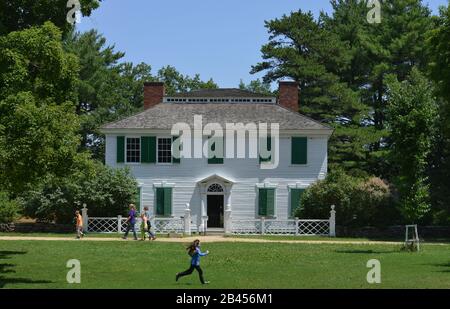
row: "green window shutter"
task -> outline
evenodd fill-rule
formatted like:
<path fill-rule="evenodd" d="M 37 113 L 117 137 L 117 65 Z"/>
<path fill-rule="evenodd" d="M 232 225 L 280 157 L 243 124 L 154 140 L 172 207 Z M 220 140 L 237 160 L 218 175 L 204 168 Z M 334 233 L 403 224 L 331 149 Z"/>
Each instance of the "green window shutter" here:
<path fill-rule="evenodd" d="M 164 215 L 164 188 L 156 188 L 156 214 L 159 215 Z"/>
<path fill-rule="evenodd" d="M 219 158 L 215 156 L 213 158 L 209 158 L 209 155 L 208 158 L 208 164 L 223 164 L 223 153 L 221 158 L 220 156 Z M 215 150 L 215 142 L 214 142 L 211 147 L 211 150 Z M 211 141 L 211 138 L 208 138 L 208 143 L 212 142 Z M 210 147 L 210 143 L 208 146 L 208 151 Z"/>
<path fill-rule="evenodd" d="M 172 162 L 175 163 L 180 163 L 180 149 L 173 149 L 174 151 L 172 152 L 174 152 L 172 156 Z M 180 136 L 173 136 L 172 139 L 173 144 L 179 137 Z M 177 155 L 177 157 L 174 156 Z"/>
<path fill-rule="evenodd" d="M 267 203 L 267 216 L 274 216 L 275 214 L 275 189 L 266 189 L 267 191 L 267 199 L 266 197 Z"/>
<path fill-rule="evenodd" d="M 296 209 L 300 207 L 301 199 L 301 197 L 304 191 L 304 189 L 292 189 L 290 190 L 291 194 L 290 212 L 292 218 L 293 216 L 294 218 Z"/>
<path fill-rule="evenodd" d="M 291 150 L 291 163 L 294 164 L 307 164 L 307 138 L 305 137 L 292 137 Z"/>
<path fill-rule="evenodd" d="M 154 136 L 142 136 L 141 139 L 141 162 L 144 163 L 155 163 L 156 161 L 156 137 Z"/>
<path fill-rule="evenodd" d="M 258 202 L 258 215 L 261 216 L 266 216 L 267 214 L 267 189 L 264 189 L 260 188 L 259 190 L 258 197 L 259 201 Z"/>
<path fill-rule="evenodd" d="M 270 162 L 272 157 L 272 155 L 271 155 L 267 158 L 262 158 L 260 155 L 259 159 L 259 163 L 264 162 Z M 267 136 L 267 149 L 270 151 L 272 151 L 271 143 L 271 139 L 272 140 L 270 136 Z"/>
<path fill-rule="evenodd" d="M 141 207 L 140 203 L 141 199 L 141 192 L 142 188 L 140 187 L 137 188 L 137 193 L 135 198 L 135 202 L 136 208 L 140 213 Z"/>
<path fill-rule="evenodd" d="M 172 188 L 164 188 L 164 215 L 166 216 L 170 216 L 172 213 Z"/>
<path fill-rule="evenodd" d="M 125 137 L 123 136 L 117 136 L 117 154 L 116 159 L 117 157 L 117 163 L 123 163 L 125 158 L 124 159 L 125 153 Z"/>

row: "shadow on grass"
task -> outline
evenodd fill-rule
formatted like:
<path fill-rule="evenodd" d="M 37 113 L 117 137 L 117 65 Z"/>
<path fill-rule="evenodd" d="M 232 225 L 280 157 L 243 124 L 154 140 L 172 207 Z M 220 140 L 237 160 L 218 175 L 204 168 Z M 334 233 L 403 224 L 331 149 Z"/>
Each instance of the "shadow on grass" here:
<path fill-rule="evenodd" d="M 384 254 L 397 253 L 400 251 L 385 251 L 367 250 L 335 250 L 336 253 L 340 253 L 355 254 Z"/>
<path fill-rule="evenodd" d="M 430 264 L 433 266 L 442 268 L 444 268 L 438 271 L 440 272 L 449 272 L 450 274 L 450 262 L 446 263 L 444 263 Z"/>
<path fill-rule="evenodd" d="M 5 278 L 2 274 L 9 273 L 16 273 L 16 271 L 11 269 L 17 265 L 10 263 L 2 263 L 0 266 L 0 288 L 4 288 L 8 284 L 18 284 L 22 283 L 27 284 L 33 284 L 52 283 L 51 281 L 45 280 L 34 280 L 26 278 Z M 11 259 L 13 255 L 19 255 L 26 254 L 26 251 L 0 251 L 0 260 L 5 259 Z"/>

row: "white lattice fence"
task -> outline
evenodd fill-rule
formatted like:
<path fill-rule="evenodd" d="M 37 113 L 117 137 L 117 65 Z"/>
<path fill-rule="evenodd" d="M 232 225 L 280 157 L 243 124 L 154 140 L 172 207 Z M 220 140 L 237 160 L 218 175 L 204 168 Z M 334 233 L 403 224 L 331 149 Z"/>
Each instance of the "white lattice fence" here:
<path fill-rule="evenodd" d="M 312 219 L 296 220 L 290 220 L 261 219 L 257 220 L 233 220 L 231 229 L 233 234 L 250 235 L 254 234 L 275 235 L 301 235 L 334 236 L 330 230 L 331 224 L 330 220 L 316 220 Z"/>
<path fill-rule="evenodd" d="M 128 225 L 127 218 L 119 216 L 120 217 L 88 217 L 87 232 L 109 233 L 121 233 L 126 231 Z M 184 232 L 184 220 L 181 218 L 157 218 L 151 221 L 152 228 L 151 226 L 152 231 L 157 233 Z M 135 229 L 136 233 L 140 231 L 141 222 L 141 218 L 136 218 Z"/>
<path fill-rule="evenodd" d="M 296 220 L 265 220 L 264 223 L 264 230 L 263 234 L 276 234 L 295 235 L 296 233 Z"/>
<path fill-rule="evenodd" d="M 119 231 L 118 226 L 118 222 L 119 222 L 117 217 L 89 217 L 88 220 L 87 231 L 90 232 L 111 233 L 115 232 L 117 233 Z"/>
<path fill-rule="evenodd" d="M 330 221 L 328 220 L 314 220 L 308 219 L 310 220 L 299 220 L 298 223 L 298 235 L 312 235 L 310 236 L 317 235 L 328 236 L 330 233 Z"/>
<path fill-rule="evenodd" d="M 183 233 L 184 231 L 184 220 L 181 218 L 156 218 L 152 223 L 152 230 L 153 228 L 156 233 L 168 233 L 172 232 L 179 233 Z"/>
<path fill-rule="evenodd" d="M 260 234 L 261 232 L 261 220 L 232 220 L 231 229 L 233 234 Z"/>

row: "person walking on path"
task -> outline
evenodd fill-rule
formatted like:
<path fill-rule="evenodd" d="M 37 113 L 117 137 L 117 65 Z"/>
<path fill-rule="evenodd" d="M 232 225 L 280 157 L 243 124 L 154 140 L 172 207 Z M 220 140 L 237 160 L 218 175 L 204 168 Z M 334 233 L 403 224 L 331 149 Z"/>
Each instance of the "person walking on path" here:
<path fill-rule="evenodd" d="M 82 216 L 81 216 L 79 211 L 77 210 L 75 211 L 76 229 L 77 235 L 77 239 L 82 239 L 80 238 L 84 237 L 83 228 L 83 223 Z"/>
<path fill-rule="evenodd" d="M 141 214 L 141 222 L 140 226 L 141 240 L 144 241 L 145 241 L 146 237 L 146 233 L 148 229 L 148 225 L 147 224 L 148 220 L 147 218 L 147 214 L 144 210 Z"/>
<path fill-rule="evenodd" d="M 151 218 L 148 207 L 146 205 L 144 208 L 144 212 L 146 217 L 147 223 L 147 231 L 149 236 L 149 240 L 155 240 L 156 238 L 155 234 L 151 231 Z"/>
<path fill-rule="evenodd" d="M 181 277 L 192 274 L 195 268 L 199 274 L 199 278 L 201 283 L 204 284 L 208 284 L 209 282 L 210 281 L 205 281 L 203 276 L 203 272 L 200 266 L 200 258 L 201 256 L 205 256 L 209 254 L 209 253 L 208 249 L 205 253 L 201 252 L 200 247 L 200 242 L 197 238 L 188 248 L 187 246 L 188 253 L 191 257 L 191 262 L 190 267 L 186 271 L 182 272 L 176 274 L 176 281 L 178 281 L 180 277 Z"/>
<path fill-rule="evenodd" d="M 130 209 L 129 214 L 126 222 L 128 223 L 126 231 L 123 237 L 123 239 L 127 239 L 128 234 L 130 230 L 132 230 L 134 238 L 134 240 L 138 240 L 135 229 L 136 217 L 136 211 L 134 203 L 129 205 Z"/>

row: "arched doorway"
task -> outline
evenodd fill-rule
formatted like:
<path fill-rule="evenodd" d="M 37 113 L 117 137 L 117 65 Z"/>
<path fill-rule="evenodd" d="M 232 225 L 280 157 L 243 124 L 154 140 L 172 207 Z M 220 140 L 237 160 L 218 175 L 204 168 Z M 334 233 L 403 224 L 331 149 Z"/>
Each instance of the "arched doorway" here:
<path fill-rule="evenodd" d="M 207 191 L 207 209 L 208 223 L 208 227 L 213 228 L 224 228 L 224 189 L 222 185 L 217 183 L 213 183 L 208 186 Z"/>

